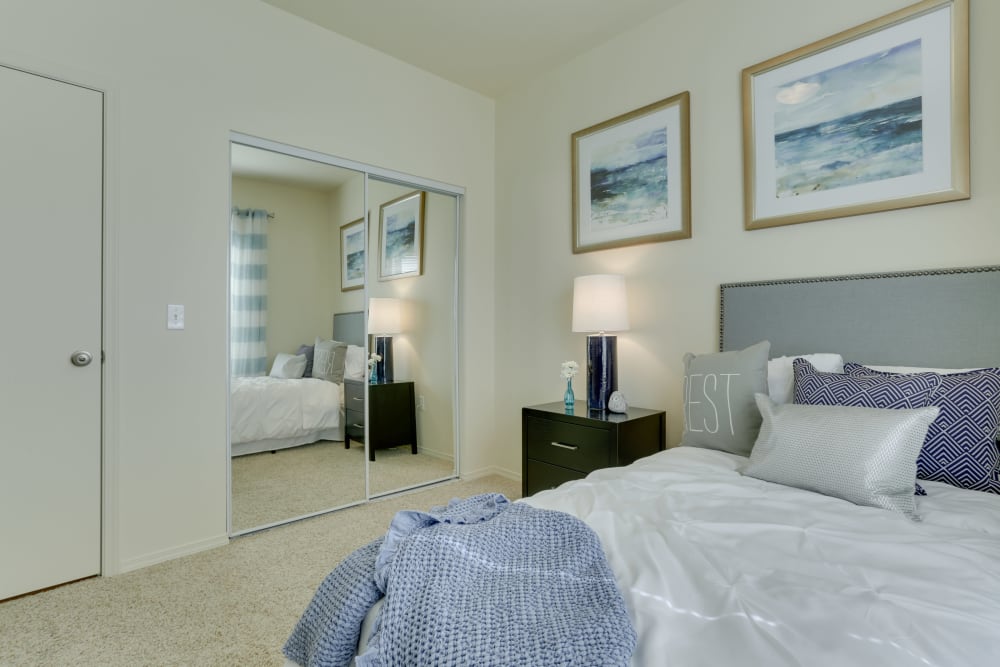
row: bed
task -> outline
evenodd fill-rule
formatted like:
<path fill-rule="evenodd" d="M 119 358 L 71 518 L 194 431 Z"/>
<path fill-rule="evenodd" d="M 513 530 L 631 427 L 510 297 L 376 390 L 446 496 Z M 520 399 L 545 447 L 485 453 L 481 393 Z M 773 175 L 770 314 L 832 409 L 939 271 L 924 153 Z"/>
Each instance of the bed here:
<path fill-rule="evenodd" d="M 265 376 L 231 378 L 230 397 L 231 454 L 235 457 L 261 452 L 278 450 L 326 440 L 344 441 L 344 395 L 343 384 L 313 377 L 291 378 Z M 332 340 L 364 348 L 364 329 L 363 312 L 334 313 Z"/>
<path fill-rule="evenodd" d="M 986 377 L 989 395 L 998 370 L 946 373 L 1000 364 L 999 266 L 978 268 L 733 284 L 721 287 L 720 354 L 743 355 L 770 339 L 764 358 L 764 391 L 753 392 L 758 418 L 748 455 L 708 446 L 696 436 L 700 408 L 685 402 L 685 443 L 622 468 L 607 468 L 515 503 L 564 512 L 582 519 L 598 536 L 638 637 L 631 665 L 880 665 L 991 665 L 1000 653 L 1000 508 L 995 413 L 983 456 L 991 468 L 974 479 L 958 473 L 950 482 L 931 479 L 939 471 L 928 467 L 915 490 L 914 477 L 931 445 L 924 437 L 946 409 L 939 406 L 881 408 L 849 403 L 806 403 L 813 380 L 861 385 L 867 401 L 873 388 L 896 387 L 907 400 L 917 400 L 919 383 L 934 384 L 922 401 L 940 401 L 947 376 Z M 836 353 L 849 362 L 838 370 L 821 371 L 792 357 L 821 360 L 819 353 Z M 686 360 L 686 396 L 700 366 L 728 357 L 706 354 Z M 774 396 L 786 365 L 795 373 L 790 395 L 779 405 Z M 960 445 L 949 456 L 966 468 L 973 468 L 974 448 Z M 793 484 L 768 481 L 769 465 L 797 477 Z M 369 615 L 361 637 L 363 647 L 376 612 Z M 990 493 L 959 486 L 992 485 Z M 997 399 L 987 397 L 988 411 L 997 412 Z M 823 493 L 807 489 L 812 482 L 824 488 Z"/>

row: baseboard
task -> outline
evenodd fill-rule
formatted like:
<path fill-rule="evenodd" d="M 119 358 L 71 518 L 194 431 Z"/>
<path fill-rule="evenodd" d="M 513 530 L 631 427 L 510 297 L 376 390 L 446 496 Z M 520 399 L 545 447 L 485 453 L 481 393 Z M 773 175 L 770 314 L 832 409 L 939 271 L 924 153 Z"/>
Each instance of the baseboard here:
<path fill-rule="evenodd" d="M 122 561 L 120 565 L 119 574 L 135 570 L 221 546 L 228 544 L 229 536 L 224 534 L 171 548 Z"/>
<path fill-rule="evenodd" d="M 489 466 L 470 471 L 466 471 L 461 474 L 462 479 L 470 480 L 492 475 L 497 475 L 516 482 L 522 481 L 522 477 L 520 473 L 498 466 Z"/>
<path fill-rule="evenodd" d="M 454 456 L 449 453 L 444 453 L 434 450 L 418 447 L 418 453 L 423 454 L 435 459 L 450 462 L 454 461 Z"/>

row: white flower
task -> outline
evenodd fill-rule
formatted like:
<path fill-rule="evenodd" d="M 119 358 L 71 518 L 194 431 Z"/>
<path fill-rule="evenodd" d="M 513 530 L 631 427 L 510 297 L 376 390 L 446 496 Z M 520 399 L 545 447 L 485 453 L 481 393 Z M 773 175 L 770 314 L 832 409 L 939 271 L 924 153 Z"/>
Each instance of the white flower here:
<path fill-rule="evenodd" d="M 561 364 L 561 378 L 567 380 L 572 378 L 579 372 L 579 366 L 577 362 L 573 361 L 566 361 Z"/>
<path fill-rule="evenodd" d="M 382 356 L 374 352 L 372 352 L 368 361 L 368 367 L 371 368 L 378 362 L 382 360 Z"/>

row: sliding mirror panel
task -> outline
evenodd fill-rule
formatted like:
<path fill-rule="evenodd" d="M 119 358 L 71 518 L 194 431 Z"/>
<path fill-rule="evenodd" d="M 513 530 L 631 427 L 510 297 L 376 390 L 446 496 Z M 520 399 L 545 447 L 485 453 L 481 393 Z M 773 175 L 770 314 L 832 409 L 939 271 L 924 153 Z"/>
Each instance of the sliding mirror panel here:
<path fill-rule="evenodd" d="M 230 265 L 230 390 L 231 534 L 238 534 L 366 500 L 364 445 L 347 441 L 346 387 L 350 381 L 366 381 L 364 322 L 365 173 L 324 162 L 321 156 L 289 148 L 289 155 L 267 142 L 271 150 L 235 142 L 231 144 L 232 194 Z"/>
<path fill-rule="evenodd" d="M 369 230 L 367 272 L 369 352 L 378 356 L 367 384 L 368 423 L 369 495 L 376 496 L 453 477 L 457 474 L 456 401 L 457 327 L 456 317 L 457 289 L 456 279 L 458 218 L 458 197 L 368 176 Z"/>

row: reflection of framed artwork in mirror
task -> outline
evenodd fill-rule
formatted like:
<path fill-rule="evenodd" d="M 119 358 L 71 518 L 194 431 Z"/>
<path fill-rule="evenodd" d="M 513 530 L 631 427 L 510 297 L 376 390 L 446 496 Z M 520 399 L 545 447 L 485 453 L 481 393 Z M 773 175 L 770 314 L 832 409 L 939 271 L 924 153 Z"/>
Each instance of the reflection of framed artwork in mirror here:
<path fill-rule="evenodd" d="M 341 264 L 342 268 L 341 285 L 342 291 L 349 291 L 363 288 L 365 277 L 365 219 L 361 218 L 341 226 Z"/>
<path fill-rule="evenodd" d="M 421 275 L 422 271 L 424 210 L 425 206 L 425 192 L 415 191 L 381 205 L 380 210 L 379 241 L 379 280 L 387 280 Z"/>

